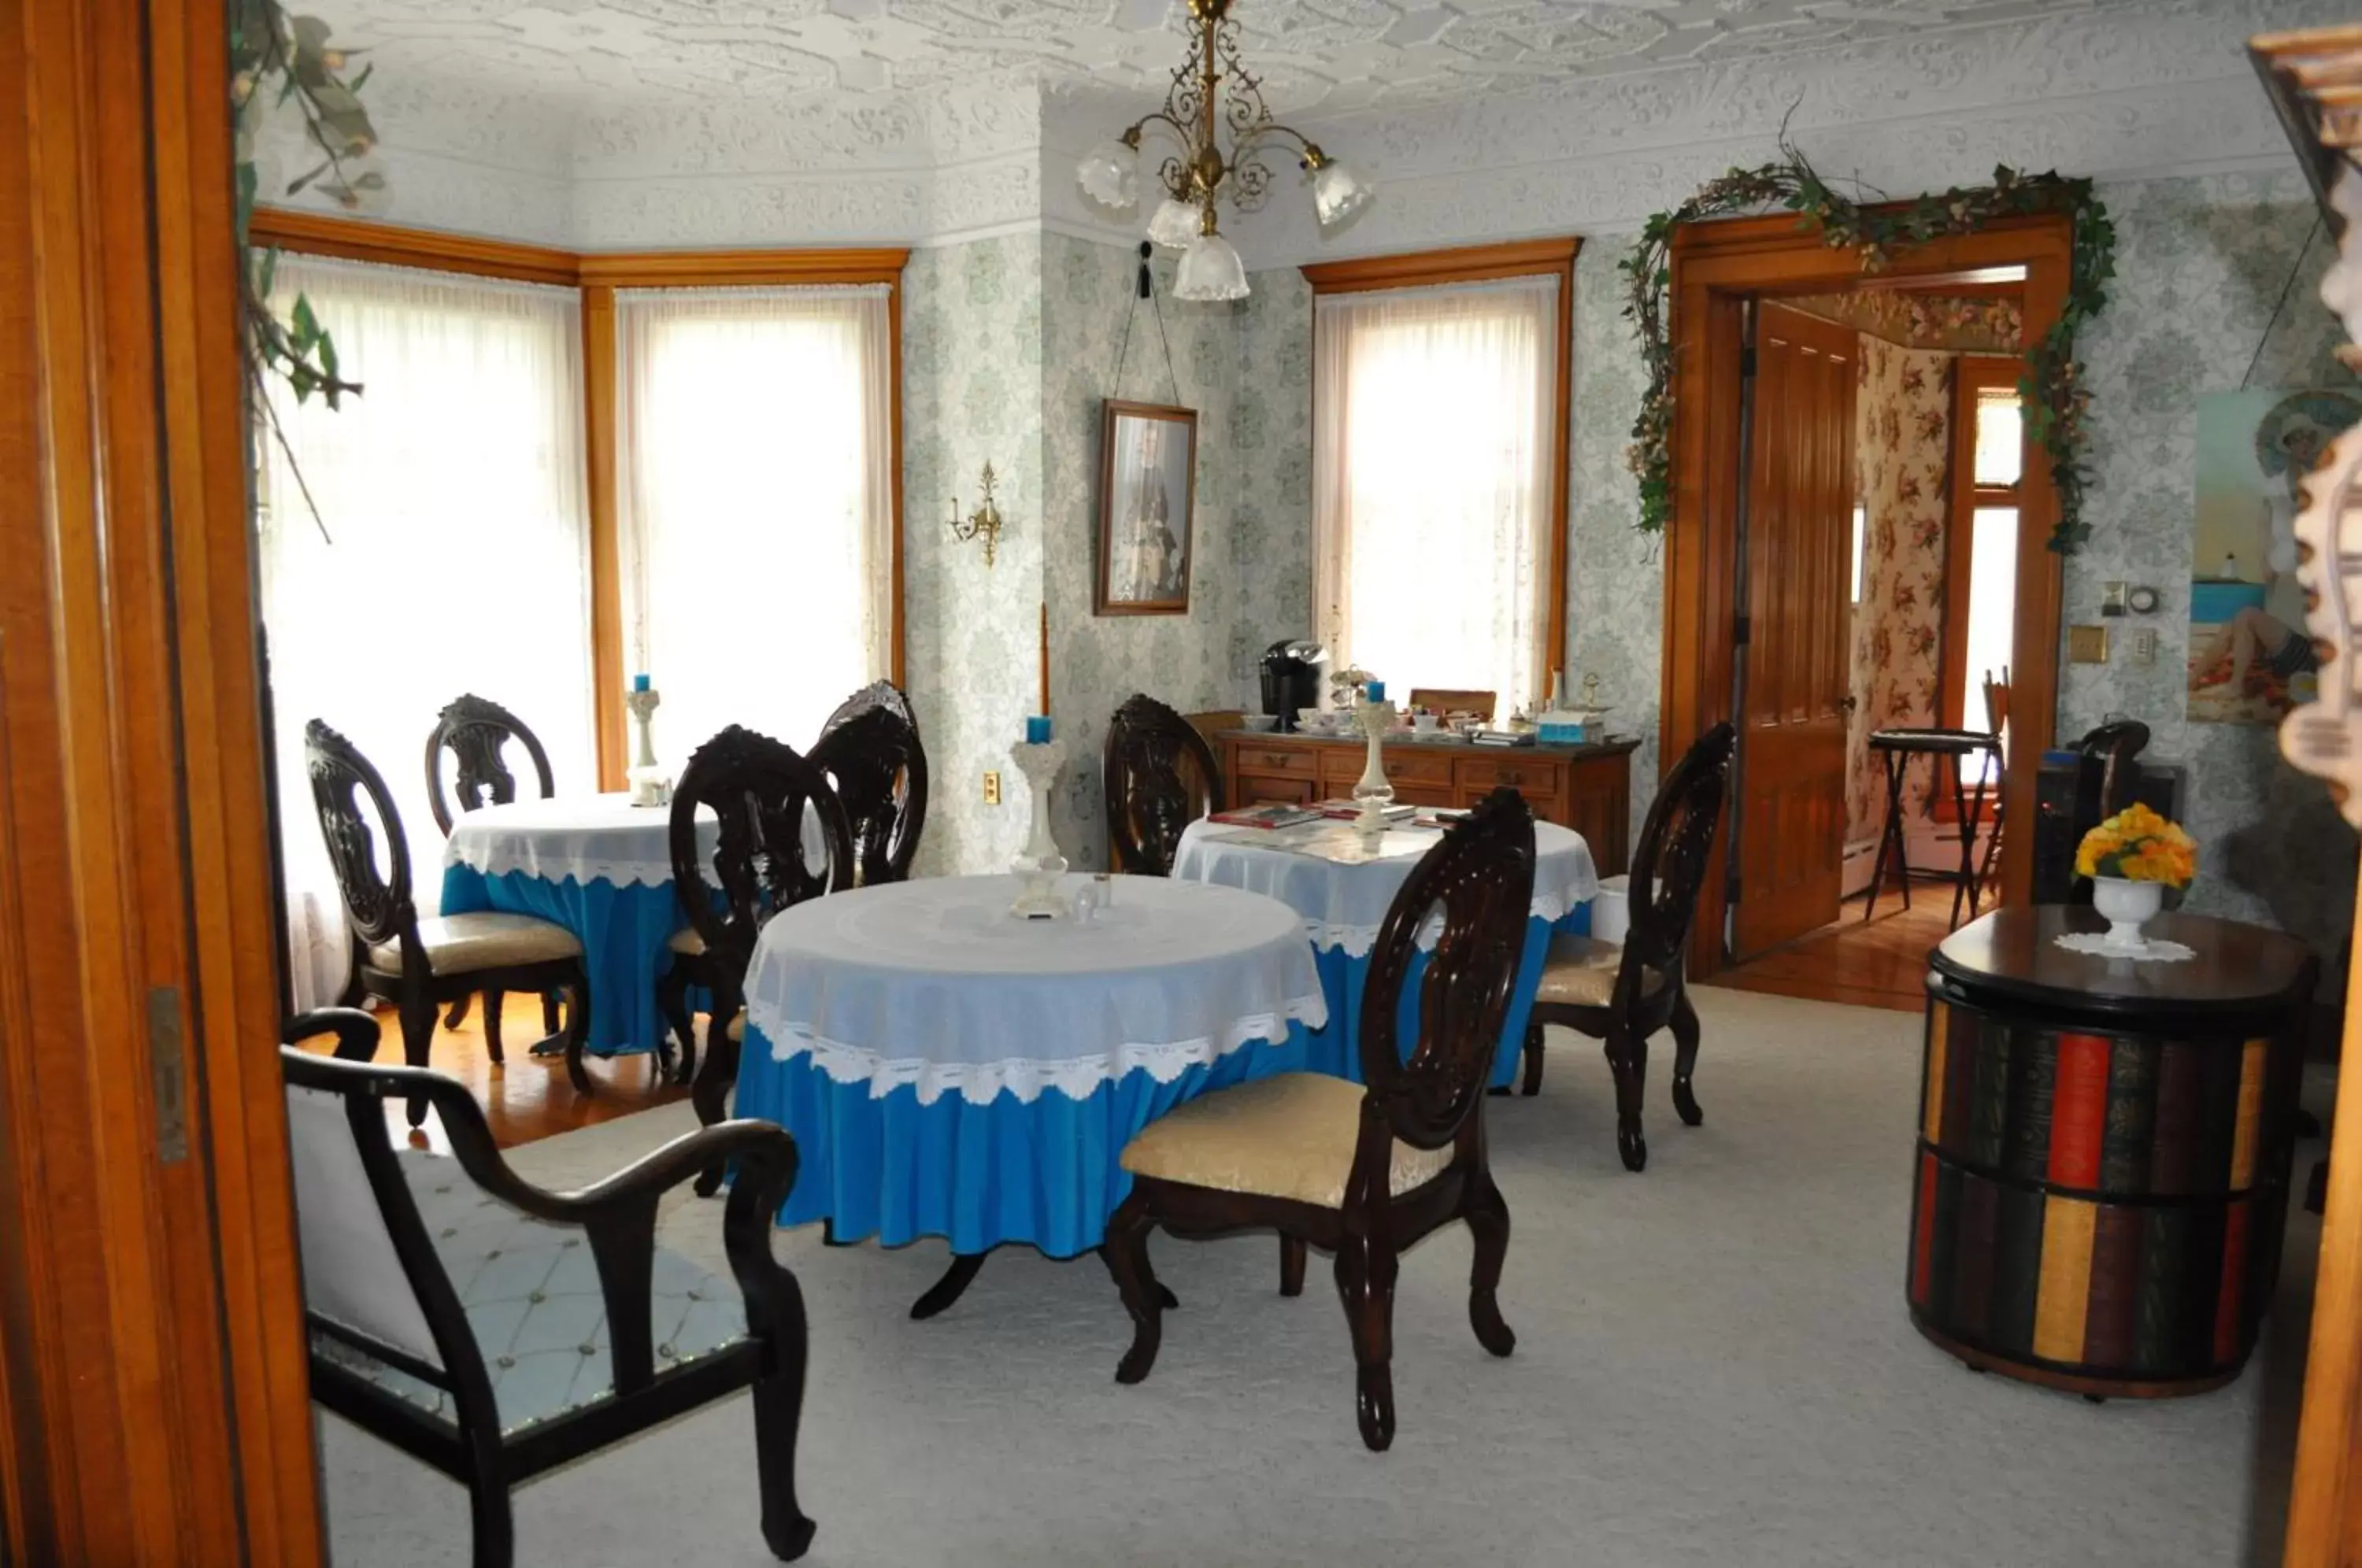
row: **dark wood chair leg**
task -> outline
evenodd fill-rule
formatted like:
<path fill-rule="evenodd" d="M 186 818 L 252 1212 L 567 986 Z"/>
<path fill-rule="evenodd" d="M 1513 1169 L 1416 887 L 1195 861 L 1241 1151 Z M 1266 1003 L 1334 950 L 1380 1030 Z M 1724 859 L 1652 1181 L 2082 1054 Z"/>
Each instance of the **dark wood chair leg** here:
<path fill-rule="evenodd" d="M 461 1027 L 469 1015 L 473 999 L 471 994 L 463 996 L 450 1005 L 443 1016 L 442 1028 L 455 1031 Z"/>
<path fill-rule="evenodd" d="M 1469 1310 L 1471 1325 L 1481 1345 L 1495 1356 L 1507 1357 L 1514 1351 L 1517 1338 L 1501 1315 L 1496 1294 L 1505 1265 L 1510 1233 L 1510 1218 L 1507 1204 L 1487 1172 L 1481 1169 L 1470 1177 L 1464 1216 L 1473 1240 Z"/>
<path fill-rule="evenodd" d="M 1134 1341 L 1120 1362 L 1115 1379 L 1129 1386 L 1144 1380 L 1153 1367 L 1161 1342 L 1162 1292 L 1153 1275 L 1147 1242 L 1154 1220 L 1138 1187 L 1118 1209 L 1108 1226 L 1101 1252 L 1135 1327 Z"/>
<path fill-rule="evenodd" d="M 1367 1448 L 1381 1452 L 1390 1447 L 1395 1430 L 1395 1411 L 1391 1378 L 1391 1319 L 1397 1263 L 1390 1242 L 1382 1236 L 1348 1237 L 1337 1253 L 1336 1279 L 1352 1340 L 1357 1367 L 1357 1423 Z"/>
<path fill-rule="evenodd" d="M 1617 1143 L 1619 1154 L 1627 1169 L 1637 1173 L 1645 1169 L 1647 1149 L 1642 1130 L 1642 1099 L 1645 1077 L 1646 1042 L 1617 1026 L 1610 1034 L 1605 1049 L 1614 1080 L 1617 1110 Z"/>
<path fill-rule="evenodd" d="M 801 1510 L 796 1490 L 795 1465 L 807 1363 L 807 1338 L 798 1292 L 794 1325 L 775 1324 L 768 1337 L 772 1349 L 772 1368 L 754 1384 L 752 1393 L 756 1429 L 756 1452 L 761 1507 L 761 1529 L 767 1546 L 780 1561 L 796 1561 L 808 1551 L 817 1527 Z"/>
<path fill-rule="evenodd" d="M 544 1036 L 557 1033 L 560 1026 L 559 1001 L 561 993 L 545 990 L 541 996 L 542 1023 Z"/>
<path fill-rule="evenodd" d="M 513 1562 L 513 1532 L 510 1492 L 505 1473 L 500 1465 L 496 1442 L 477 1443 L 469 1486 L 472 1532 L 472 1568 L 512 1568 Z"/>
<path fill-rule="evenodd" d="M 568 982 L 570 996 L 567 1014 L 565 1061 L 569 1080 L 577 1092 L 587 1097 L 594 1093 L 594 1087 L 584 1064 L 590 1021 L 590 999 L 587 970 L 578 964 Z"/>
<path fill-rule="evenodd" d="M 1285 1297 L 1300 1297 L 1303 1291 L 1308 1252 L 1308 1243 L 1299 1237 L 1282 1233 L 1280 1237 L 1281 1259 L 1281 1274 L 1280 1293 Z"/>
<path fill-rule="evenodd" d="M 1544 1026 L 1537 1021 L 1529 1025 L 1523 1046 L 1524 1055 L 1521 1092 L 1526 1098 L 1538 1095 L 1542 1079 L 1544 1058 Z"/>
<path fill-rule="evenodd" d="M 954 1253 L 945 1273 L 913 1303 L 909 1315 L 914 1320 L 925 1320 L 939 1315 L 956 1303 L 977 1275 L 988 1253 Z"/>
<path fill-rule="evenodd" d="M 674 1075 L 674 1082 L 692 1082 L 697 1059 L 693 1017 L 688 1004 L 688 983 L 683 961 L 677 959 L 657 983 L 657 1005 L 678 1046 L 678 1066 Z"/>
<path fill-rule="evenodd" d="M 505 1066 L 501 1033 L 501 1026 L 503 993 L 496 988 L 488 988 L 483 994 L 484 1028 L 487 1050 L 494 1067 Z"/>
<path fill-rule="evenodd" d="M 405 1066 L 422 1068 L 430 1066 L 431 1045 L 439 1012 L 435 1003 L 423 998 L 406 998 L 398 1004 L 398 1015 L 403 1036 Z M 423 1125 L 429 1105 L 423 1094 L 409 1099 L 406 1110 L 408 1124 L 414 1128 Z"/>
<path fill-rule="evenodd" d="M 1702 1125 L 1703 1113 L 1694 1093 L 1693 1077 L 1701 1038 L 1700 1022 L 1684 987 L 1674 1000 L 1669 1022 L 1676 1045 L 1672 1076 L 1672 1099 L 1680 1120 L 1689 1127 Z"/>
<path fill-rule="evenodd" d="M 704 1061 L 692 1088 L 692 1102 L 702 1126 L 712 1126 L 723 1120 L 727 1096 L 736 1081 L 741 1044 L 727 1036 L 729 1015 L 721 1010 L 726 1004 L 717 998 L 714 1013 L 709 1014 Z M 718 1163 L 699 1175 L 693 1189 L 698 1197 L 712 1197 L 718 1191 L 727 1172 Z"/>

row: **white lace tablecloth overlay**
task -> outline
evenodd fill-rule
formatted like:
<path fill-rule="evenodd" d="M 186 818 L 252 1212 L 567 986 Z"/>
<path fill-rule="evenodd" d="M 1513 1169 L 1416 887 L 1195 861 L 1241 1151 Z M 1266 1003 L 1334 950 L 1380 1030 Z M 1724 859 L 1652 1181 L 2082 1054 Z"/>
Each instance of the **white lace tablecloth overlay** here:
<path fill-rule="evenodd" d="M 517 872 L 553 882 L 571 877 L 584 885 L 598 878 L 618 887 L 635 883 L 660 889 L 672 881 L 669 843 L 670 808 L 635 808 L 624 792 L 515 801 L 463 813 L 455 822 L 445 852 L 446 866 L 464 865 L 490 878 Z M 699 821 L 700 850 L 711 860 L 719 827 L 709 811 Z"/>
<path fill-rule="evenodd" d="M 2063 949 L 2098 957 L 2142 962 L 2184 962 L 2195 957 L 2195 950 L 2185 944 L 2156 937 L 2147 938 L 2141 947 L 2136 949 L 2109 945 L 2106 933 L 2061 933 L 2054 938 L 2055 944 Z"/>
<path fill-rule="evenodd" d="M 1327 1022 L 1327 1007 L 1313 956 L 1294 911 L 1270 899 L 1227 889 L 1142 877 L 1115 877 L 1112 906 L 1090 922 L 1020 920 L 1008 911 L 1020 889 L 1013 876 L 925 878 L 834 894 L 781 911 L 762 931 L 746 986 L 748 1021 L 783 1063 L 806 1054 L 838 1084 L 867 1083 L 875 1099 L 911 1083 L 923 1105 L 952 1090 L 984 1105 L 1005 1090 L 1030 1104 L 1047 1088 L 1082 1099 L 1100 1084 L 1144 1067 L 1161 1083 L 1255 1041 L 1285 1041 L 1291 1021 L 1317 1029 Z"/>
<path fill-rule="evenodd" d="M 1351 957 L 1368 954 L 1388 908 L 1419 858 L 1418 854 L 1393 855 L 1360 865 L 1343 864 L 1291 847 L 1334 829 L 1333 822 L 1272 829 L 1221 824 L 1202 818 L 1184 830 L 1175 864 L 1173 878 L 1243 889 L 1276 899 L 1297 911 L 1315 947 L 1340 947 Z M 1599 883 L 1592 856 L 1582 835 L 1557 824 L 1537 822 L 1532 916 L 1552 923 L 1597 895 Z M 1388 828 L 1386 841 L 1440 842 L 1439 829 Z M 1422 944 L 1431 944 L 1435 933 L 1425 932 Z"/>

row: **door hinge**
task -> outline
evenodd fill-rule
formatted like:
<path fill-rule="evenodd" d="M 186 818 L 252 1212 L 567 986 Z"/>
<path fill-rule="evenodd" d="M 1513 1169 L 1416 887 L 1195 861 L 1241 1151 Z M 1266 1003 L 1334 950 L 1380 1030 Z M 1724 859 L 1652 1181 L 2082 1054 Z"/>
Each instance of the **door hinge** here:
<path fill-rule="evenodd" d="M 184 1045 L 181 1018 L 181 994 L 176 987 L 151 987 L 147 999 L 149 1041 L 160 1159 L 166 1165 L 184 1160 L 189 1154 Z"/>
<path fill-rule="evenodd" d="M 1735 616 L 1734 628 L 1734 646 L 1741 646 L 1749 645 L 1751 641 L 1751 617 L 1744 613 Z"/>
<path fill-rule="evenodd" d="M 1743 379 L 1755 377 L 1757 373 L 1758 360 L 1758 350 L 1754 346 L 1749 345 L 1742 348 L 1739 364 L 1739 373 Z"/>

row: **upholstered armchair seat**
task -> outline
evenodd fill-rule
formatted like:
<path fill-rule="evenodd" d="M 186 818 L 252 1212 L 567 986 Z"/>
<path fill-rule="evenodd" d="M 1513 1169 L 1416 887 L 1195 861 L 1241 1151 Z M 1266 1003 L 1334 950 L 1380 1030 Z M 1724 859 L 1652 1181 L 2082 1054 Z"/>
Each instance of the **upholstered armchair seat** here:
<path fill-rule="evenodd" d="M 503 1436 L 613 1397 L 610 1328 L 595 1264 L 582 1230 L 541 1220 L 504 1204 L 478 1187 L 450 1156 L 403 1148 L 396 1156 L 435 1251 L 451 1280 L 487 1367 Z M 658 1370 L 680 1367 L 728 1349 L 748 1338 L 743 1295 L 737 1286 L 659 1247 L 653 1254 L 651 1331 Z M 458 1424 L 452 1396 L 327 1332 L 314 1331 L 313 1349 L 447 1424 Z"/>
<path fill-rule="evenodd" d="M 1341 1209 L 1361 1128 L 1363 1086 L 1323 1074 L 1293 1072 L 1225 1089 L 1186 1103 L 1144 1129 L 1124 1149 L 1120 1164 L 1129 1173 L 1198 1187 L 1286 1199 L 1330 1209 Z M 1452 1161 L 1451 1144 L 1423 1150 L 1396 1139 L 1388 1168 L 1391 1195 L 1411 1192 L 1441 1173 Z"/>
<path fill-rule="evenodd" d="M 1562 933 L 1552 938 L 1536 996 L 1537 1001 L 1576 1007 L 1606 1007 L 1611 1001 L 1624 951 L 1622 945 L 1584 935 Z M 1642 996 L 1652 995 L 1662 988 L 1666 977 L 1661 970 L 1651 967 L 1643 969 L 1640 983 Z"/>
<path fill-rule="evenodd" d="M 416 933 L 433 975 L 447 976 L 581 956 L 579 939 L 557 923 L 524 915 L 496 911 L 419 919 Z M 369 947 L 369 965 L 388 973 L 400 974 L 403 969 L 399 941 L 392 938 Z"/>

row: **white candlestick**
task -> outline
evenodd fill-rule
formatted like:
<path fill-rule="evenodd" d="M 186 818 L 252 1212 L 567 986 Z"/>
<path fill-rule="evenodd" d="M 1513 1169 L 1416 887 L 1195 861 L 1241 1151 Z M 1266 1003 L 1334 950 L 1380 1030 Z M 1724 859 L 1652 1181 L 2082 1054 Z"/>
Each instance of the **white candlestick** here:
<path fill-rule="evenodd" d="M 669 802 L 670 783 L 657 765 L 652 740 L 652 714 L 662 700 L 657 690 L 643 686 L 625 693 L 625 703 L 635 721 L 636 733 L 635 761 L 626 774 L 632 803 L 636 806 L 660 806 Z"/>
<path fill-rule="evenodd" d="M 1055 740 L 1042 743 L 1021 743 L 1011 747 L 1011 758 L 1028 782 L 1032 797 L 1031 831 L 1026 849 L 1013 859 L 1011 868 L 1023 881 L 1023 889 L 1011 907 L 1011 913 L 1027 918 L 1056 918 L 1071 913 L 1056 889 L 1068 864 L 1057 849 L 1051 829 L 1049 798 L 1065 755 L 1063 743 Z"/>
<path fill-rule="evenodd" d="M 1397 709 L 1392 701 L 1364 701 L 1354 709 L 1355 722 L 1368 738 L 1364 770 L 1351 793 L 1362 808 L 1354 822 L 1356 832 L 1367 841 L 1382 834 L 1385 825 L 1384 808 L 1393 801 L 1394 793 L 1383 767 L 1382 738 L 1393 726 Z"/>

